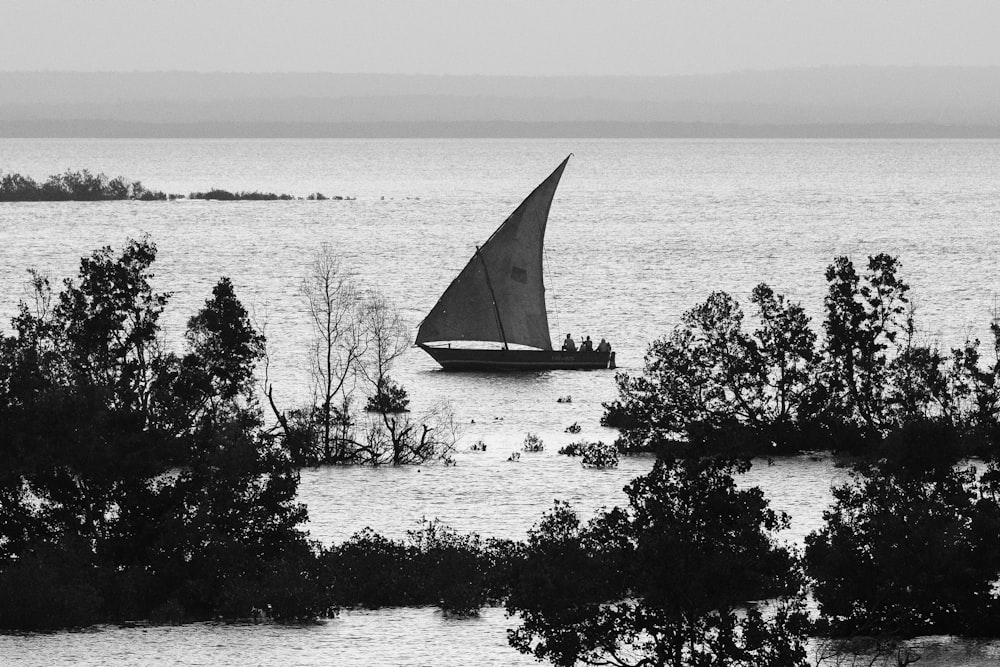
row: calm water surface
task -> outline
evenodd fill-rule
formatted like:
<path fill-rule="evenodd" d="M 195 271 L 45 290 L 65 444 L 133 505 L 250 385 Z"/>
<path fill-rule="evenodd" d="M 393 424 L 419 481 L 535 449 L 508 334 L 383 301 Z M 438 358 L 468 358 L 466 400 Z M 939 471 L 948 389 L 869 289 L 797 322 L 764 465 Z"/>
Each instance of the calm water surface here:
<path fill-rule="evenodd" d="M 639 370 L 647 342 L 670 331 L 682 313 L 719 288 L 745 300 L 756 283 L 766 281 L 819 316 L 825 287 L 823 271 L 834 255 L 849 254 L 856 262 L 883 250 L 901 257 L 925 339 L 949 347 L 969 336 L 985 337 L 999 283 L 1000 141 L 575 141 L 0 140 L 0 170 L 42 177 L 67 169 L 84 168 L 139 179 L 152 188 L 184 194 L 214 187 L 357 197 L 354 201 L 225 203 L 200 201 L 0 204 L 0 322 L 6 323 L 23 291 L 29 265 L 57 278 L 73 274 L 82 253 L 149 232 L 160 248 L 155 287 L 173 294 L 164 322 L 167 342 L 178 346 L 185 321 L 207 297 L 219 276 L 229 275 L 269 338 L 270 372 L 279 401 L 288 409 L 308 398 L 306 317 L 296 289 L 317 246 L 330 242 L 359 279 L 395 300 L 413 329 L 475 249 L 569 151 L 574 154 L 555 198 L 547 233 L 546 280 L 553 337 L 589 335 L 611 339 L 624 369 Z M 623 501 L 622 485 L 651 466 L 647 457 L 627 458 L 617 471 L 588 471 L 554 451 L 575 438 L 614 439 L 614 432 L 599 426 L 600 403 L 615 397 L 612 373 L 557 371 L 517 376 L 446 374 L 416 348 L 406 354 L 393 374 L 410 392 L 415 413 L 449 401 L 463 430 L 457 467 L 307 470 L 303 474 L 301 497 L 309 505 L 311 536 L 326 542 L 343 539 L 365 526 L 399 537 L 425 517 L 441 519 L 459 530 L 519 539 L 556 498 L 573 502 L 584 516 Z M 146 664 L 533 664 L 506 647 L 504 629 L 513 623 L 495 609 L 472 621 L 450 620 L 431 608 L 346 613 L 336 620 L 308 628 L 203 625 L 0 638 L 0 658 L 17 663 Z M 803 457 L 756 465 L 742 483 L 762 485 L 775 506 L 793 516 L 786 539 L 797 544 L 820 524 L 831 486 L 846 476 L 828 460 Z M 993 649 L 943 641 L 922 664 L 993 664 Z M 529 430 L 544 438 L 546 451 L 506 462 Z M 489 445 L 486 452 L 463 451 L 480 437 Z M 578 437 L 563 432 L 573 421 L 584 426 Z"/>

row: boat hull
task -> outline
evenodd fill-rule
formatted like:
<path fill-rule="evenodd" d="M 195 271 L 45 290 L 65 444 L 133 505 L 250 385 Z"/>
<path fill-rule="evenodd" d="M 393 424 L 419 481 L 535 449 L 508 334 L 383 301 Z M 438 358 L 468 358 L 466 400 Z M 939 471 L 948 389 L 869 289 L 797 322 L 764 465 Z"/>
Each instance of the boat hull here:
<path fill-rule="evenodd" d="M 595 370 L 613 368 L 613 353 L 583 352 L 573 352 L 549 350 L 530 350 L 512 349 L 504 350 L 434 347 L 421 344 L 420 347 L 438 362 L 445 371 L 531 371 L 564 369 L 565 370 Z"/>

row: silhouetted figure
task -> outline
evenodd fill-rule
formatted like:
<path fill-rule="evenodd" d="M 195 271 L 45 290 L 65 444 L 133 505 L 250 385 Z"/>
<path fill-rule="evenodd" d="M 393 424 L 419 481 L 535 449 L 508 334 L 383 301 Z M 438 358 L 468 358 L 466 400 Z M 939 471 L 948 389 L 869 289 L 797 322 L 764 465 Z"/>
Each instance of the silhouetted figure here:
<path fill-rule="evenodd" d="M 597 347 L 596 351 L 603 354 L 611 352 L 611 345 L 603 337 Z"/>
<path fill-rule="evenodd" d="M 580 348 L 581 352 L 593 352 L 593 344 L 590 337 L 588 335 L 582 342 Z"/>
<path fill-rule="evenodd" d="M 562 351 L 568 351 L 573 352 L 577 351 L 577 347 L 574 340 L 571 336 L 571 334 L 567 334 L 562 346 Z"/>

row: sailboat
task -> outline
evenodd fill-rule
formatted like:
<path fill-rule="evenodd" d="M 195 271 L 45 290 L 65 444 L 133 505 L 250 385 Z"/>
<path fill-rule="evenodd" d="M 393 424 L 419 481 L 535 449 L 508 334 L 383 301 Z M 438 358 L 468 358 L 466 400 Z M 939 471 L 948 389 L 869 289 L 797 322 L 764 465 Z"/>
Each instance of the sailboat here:
<path fill-rule="evenodd" d="M 544 235 L 553 196 L 571 154 L 521 203 L 476 252 L 442 295 L 418 328 L 416 343 L 446 370 L 471 370 L 492 371 L 614 368 L 614 354 L 609 350 L 566 351 L 553 349 L 548 323 L 543 275 L 543 253 Z"/>

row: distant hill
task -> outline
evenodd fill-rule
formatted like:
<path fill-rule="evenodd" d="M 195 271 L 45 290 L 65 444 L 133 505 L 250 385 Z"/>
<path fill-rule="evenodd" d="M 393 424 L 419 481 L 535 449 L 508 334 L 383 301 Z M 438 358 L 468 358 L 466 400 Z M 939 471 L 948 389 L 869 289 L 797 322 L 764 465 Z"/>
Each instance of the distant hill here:
<path fill-rule="evenodd" d="M 499 136 L 706 136 L 870 137 L 887 136 L 1000 137 L 1000 68 L 883 68 L 851 67 L 739 72 L 719 75 L 659 77 L 494 77 L 339 74 L 265 74 L 161 72 L 104 73 L 62 72 L 0 72 L 0 136 L 204 137 Z"/>

